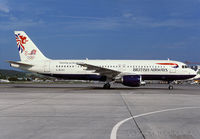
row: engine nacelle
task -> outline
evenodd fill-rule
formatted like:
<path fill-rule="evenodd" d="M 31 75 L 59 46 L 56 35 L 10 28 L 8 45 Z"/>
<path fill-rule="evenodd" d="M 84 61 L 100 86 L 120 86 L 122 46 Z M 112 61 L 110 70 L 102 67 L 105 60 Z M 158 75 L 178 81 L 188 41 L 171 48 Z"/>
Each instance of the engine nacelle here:
<path fill-rule="evenodd" d="M 134 87 L 138 87 L 142 84 L 141 83 L 142 80 L 140 75 L 124 75 L 122 78 L 122 84 L 126 86 Z"/>

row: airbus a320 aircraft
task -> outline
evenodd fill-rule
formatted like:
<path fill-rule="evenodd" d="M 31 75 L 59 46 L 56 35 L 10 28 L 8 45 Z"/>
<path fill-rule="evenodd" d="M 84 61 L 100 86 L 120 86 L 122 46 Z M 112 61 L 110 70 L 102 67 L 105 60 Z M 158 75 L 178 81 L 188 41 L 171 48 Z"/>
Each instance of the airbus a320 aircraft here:
<path fill-rule="evenodd" d="M 126 86 L 133 87 L 138 87 L 143 84 L 145 80 L 161 80 L 168 81 L 169 85 L 169 89 L 174 89 L 171 83 L 175 80 L 182 80 L 191 78 L 196 76 L 196 72 L 188 67 L 187 65 L 181 62 L 168 60 L 87 60 L 89 59 L 83 60 L 53 60 L 45 57 L 28 36 L 25 32 L 21 31 L 14 31 L 17 43 L 19 53 L 21 61 L 8 61 L 12 67 L 19 68 L 23 70 L 34 72 L 40 74 L 68 80 L 88 80 L 101 81 L 105 82 L 103 88 L 110 88 L 110 84 L 114 82 L 121 83 Z"/>

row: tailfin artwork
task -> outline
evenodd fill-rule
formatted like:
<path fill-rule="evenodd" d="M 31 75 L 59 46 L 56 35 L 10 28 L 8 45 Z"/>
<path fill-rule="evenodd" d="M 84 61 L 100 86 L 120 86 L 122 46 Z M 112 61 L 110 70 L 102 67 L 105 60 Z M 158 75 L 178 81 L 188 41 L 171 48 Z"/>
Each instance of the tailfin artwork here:
<path fill-rule="evenodd" d="M 17 44 L 20 57 L 21 61 L 26 62 L 32 62 L 42 60 L 47 60 L 47 59 L 41 52 L 37 47 L 27 35 L 24 31 L 14 31 L 16 39 Z"/>

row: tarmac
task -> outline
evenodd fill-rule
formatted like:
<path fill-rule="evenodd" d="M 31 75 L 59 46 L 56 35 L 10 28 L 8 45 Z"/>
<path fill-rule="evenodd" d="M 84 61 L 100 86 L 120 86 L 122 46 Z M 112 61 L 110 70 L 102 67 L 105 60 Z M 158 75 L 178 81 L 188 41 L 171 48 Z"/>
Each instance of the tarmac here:
<path fill-rule="evenodd" d="M 168 86 L 165 84 L 153 84 L 144 86 L 137 88 L 129 88 L 117 84 L 113 85 L 110 90 L 102 89 L 103 84 L 0 84 L 0 139 L 199 139 L 200 135 L 200 85 L 175 85 L 173 90 L 168 90 Z"/>

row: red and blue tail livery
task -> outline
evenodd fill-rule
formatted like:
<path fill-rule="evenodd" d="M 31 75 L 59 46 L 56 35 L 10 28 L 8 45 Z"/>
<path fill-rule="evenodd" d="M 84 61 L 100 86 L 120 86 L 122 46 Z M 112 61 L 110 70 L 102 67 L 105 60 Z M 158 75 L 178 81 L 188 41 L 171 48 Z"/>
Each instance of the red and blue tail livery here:
<path fill-rule="evenodd" d="M 24 43 L 25 45 L 27 41 L 28 42 L 27 38 L 24 36 L 19 34 L 15 34 L 18 48 L 18 51 L 22 53 L 24 51 L 25 51 Z"/>

